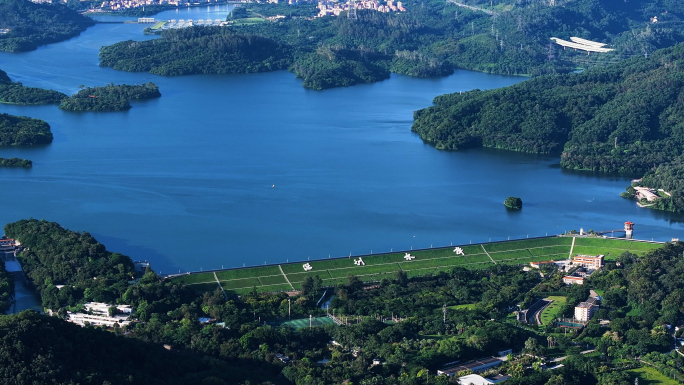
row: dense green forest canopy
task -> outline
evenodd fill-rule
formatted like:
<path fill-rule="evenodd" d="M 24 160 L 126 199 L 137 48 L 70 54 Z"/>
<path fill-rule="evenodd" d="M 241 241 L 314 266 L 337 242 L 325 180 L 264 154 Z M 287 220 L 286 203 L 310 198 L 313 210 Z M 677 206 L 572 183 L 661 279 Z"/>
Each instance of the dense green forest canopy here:
<path fill-rule="evenodd" d="M 11 306 L 11 302 L 14 297 L 14 281 L 13 274 L 9 272 L 5 269 L 5 265 L 4 261 L 0 258 L 0 314 L 3 314 L 9 310 Z"/>
<path fill-rule="evenodd" d="M 23 159 L 19 158 L 0 158 L 0 167 L 32 167 L 32 161 L 30 160 Z"/>
<path fill-rule="evenodd" d="M 31 145 L 48 144 L 52 142 L 53 138 L 49 125 L 45 122 L 41 120 L 0 113 L 0 145 L 9 145 L 24 146 Z"/>
<path fill-rule="evenodd" d="M 129 71 L 148 71 L 166 75 L 268 71 L 287 67 L 302 79 L 305 87 L 319 89 L 382 80 L 392 72 L 421 77 L 449 75 L 455 67 L 495 73 L 535 75 L 570 71 L 577 67 L 588 67 L 617 61 L 636 55 L 643 55 L 684 40 L 684 4 L 678 1 L 644 0 L 634 2 L 587 0 L 557 0 L 554 7 L 547 1 L 469 1 L 467 5 L 483 7 L 484 11 L 474 10 L 439 0 L 403 2 L 408 11 L 400 13 L 383 13 L 370 10 L 357 10 L 357 19 L 348 19 L 344 13 L 338 17 L 309 18 L 317 12 L 313 7 L 258 4 L 249 4 L 236 8 L 228 18 L 232 25 L 222 28 L 193 27 L 191 31 L 164 31 L 159 41 L 123 42 L 101 49 L 101 65 Z M 591 56 L 554 46 L 549 39 L 553 36 L 564 38 L 576 36 L 611 44 L 615 52 Z M 268 39 L 259 53 L 263 63 L 258 63 L 251 45 L 231 43 L 237 39 L 249 39 L 256 36 Z M 277 14 L 286 17 L 273 23 L 264 19 Z M 653 16 L 658 16 L 658 23 L 649 22 Z M 226 48 L 226 40 L 232 44 Z"/>
<path fill-rule="evenodd" d="M 316 305 L 324 289 L 320 277 L 308 277 L 300 294 L 250 292 L 240 297 L 216 288 L 186 286 L 159 278 L 151 269 L 136 281 L 126 282 L 132 273 L 130 258 L 109 252 L 88 234 L 69 231 L 55 223 L 25 219 L 5 226 L 6 235 L 16 238 L 26 247 L 20 257 L 28 277 L 39 287 L 44 305 L 56 311 L 56 318 L 26 312 L 0 319 L 0 372 L 4 378 L 18 378 L 41 384 L 49 377 L 53 383 L 108 383 L 305 384 L 339 384 L 348 381 L 360 384 L 395 385 L 417 385 L 446 363 L 490 356 L 508 347 L 520 353 L 487 374 L 511 373 L 510 384 L 542 385 L 549 384 L 587 385 L 602 384 L 632 385 L 635 377 L 627 371 L 646 363 L 670 378 L 683 378 L 684 357 L 673 351 L 673 335 L 666 325 L 678 325 L 684 317 L 684 245 L 678 242 L 640 256 L 625 253 L 588 278 L 588 285 L 563 285 L 563 273 L 553 265 L 544 267 L 542 276 L 537 270 L 525 271 L 521 266 L 499 265 L 473 270 L 457 267 L 448 272 L 410 277 L 403 271 L 370 286 L 351 274 L 345 283 L 329 289 L 335 292 L 328 308 L 347 324 L 295 329 L 283 321 L 326 313 Z M 572 316 L 575 304 L 588 298 L 590 287 L 603 292 L 602 308 L 583 330 L 562 331 L 551 324 L 539 327 L 518 324 L 511 312 L 552 294 L 568 299 L 559 316 Z M 81 328 L 58 319 L 87 299 L 133 305 L 135 324 L 107 332 L 91 326 Z M 567 356 L 562 366 L 552 371 L 541 369 L 541 357 Z M 431 375 L 430 383 L 446 385 L 450 379 Z M 579 354 L 588 345 L 597 350 L 589 355 Z M 400 318 L 393 322 L 382 321 L 392 316 Z M 53 284 L 66 283 L 58 292 Z M 370 364 L 376 358 L 381 365 Z"/>
<path fill-rule="evenodd" d="M 149 82 L 141 85 L 119 85 L 109 84 L 103 87 L 89 87 L 81 86 L 79 92 L 61 101 L 59 108 L 68 111 L 123 111 L 131 108 L 130 100 L 140 100 L 161 97 L 161 94 L 158 88 L 154 83 Z"/>
<path fill-rule="evenodd" d="M 35 50 L 38 46 L 61 41 L 76 36 L 96 22 L 63 5 L 39 4 L 26 0 L 0 0 L 0 29 L 8 29 L 7 33 L 0 34 L 0 50 L 11 52 L 21 52 Z"/>
<path fill-rule="evenodd" d="M 26 276 L 41 295 L 44 307 L 57 310 L 68 305 L 73 306 L 84 300 L 107 302 L 116 300 L 127 288 L 127 282 L 133 279 L 135 275 L 133 263 L 129 257 L 108 251 L 87 232 L 77 233 L 63 228 L 56 223 L 31 219 L 7 224 L 4 228 L 5 236 L 19 240 L 25 248 L 19 257 Z M 58 291 L 56 285 L 67 285 Z"/>
<path fill-rule="evenodd" d="M 164 31 L 160 39 L 139 42 L 126 41 L 102 48 L 100 53 L 101 65 L 127 71 L 147 71 L 160 75 L 179 75 L 199 73 L 246 73 L 270 71 L 286 68 L 290 60 L 290 53 L 288 48 L 270 39 L 254 35 L 238 34 L 227 29 L 218 27 L 201 27 Z"/>
<path fill-rule="evenodd" d="M 256 367 L 249 362 L 237 360 L 227 361 L 212 358 L 192 350 L 167 350 L 160 345 L 122 336 L 118 334 L 95 328 L 83 328 L 56 318 L 27 311 L 16 315 L 0 316 L 0 378 L 6 379 L 2 383 L 31 384 L 157 384 L 161 385 L 230 384 L 242 383 L 245 378 L 255 380 L 254 385 L 261 383 L 258 379 L 264 375 L 249 372 Z"/>
<path fill-rule="evenodd" d="M 441 149 L 454 150 L 481 146 L 536 153 L 561 153 L 561 166 L 565 168 L 626 173 L 631 174 L 642 173 L 681 155 L 684 148 L 684 74 L 681 69 L 684 65 L 684 43 L 673 47 L 657 51 L 647 58 L 637 58 L 575 74 L 542 76 L 501 89 L 444 95 L 434 98 L 435 106 L 414 112 L 415 121 L 412 128 L 425 141 Z"/>
<path fill-rule="evenodd" d="M 0 70 L 0 103 L 19 104 L 25 105 L 34 104 L 55 104 L 60 102 L 66 95 L 60 92 L 52 90 L 48 90 L 39 88 L 23 86 L 21 82 L 13 82 L 9 77 L 6 72 Z"/>

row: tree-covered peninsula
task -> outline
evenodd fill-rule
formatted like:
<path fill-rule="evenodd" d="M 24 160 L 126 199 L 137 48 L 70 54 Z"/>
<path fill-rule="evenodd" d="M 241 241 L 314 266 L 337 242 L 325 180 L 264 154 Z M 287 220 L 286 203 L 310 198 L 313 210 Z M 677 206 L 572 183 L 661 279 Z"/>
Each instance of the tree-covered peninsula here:
<path fill-rule="evenodd" d="M 21 52 L 35 50 L 38 46 L 62 41 L 76 36 L 89 27 L 95 24 L 94 20 L 84 16 L 64 5 L 58 4 L 40 4 L 25 0 L 0 0 L 0 44 L 0 51 Z"/>
<path fill-rule="evenodd" d="M 674 47 L 657 51 L 647 58 L 635 58 L 576 74 L 542 76 L 501 89 L 444 95 L 435 98 L 434 106 L 415 112 L 412 130 L 418 133 L 423 140 L 441 149 L 454 150 L 481 146 L 536 153 L 561 153 L 561 166 L 565 168 L 634 174 L 644 172 L 674 159 L 684 151 L 684 78 L 680 69 L 684 64 L 684 43 Z"/>
<path fill-rule="evenodd" d="M 13 82 L 9 77 L 6 72 L 0 70 L 0 103 L 28 105 L 39 104 L 58 104 L 62 99 L 68 97 L 64 94 L 57 91 L 25 86 L 19 82 Z"/>
<path fill-rule="evenodd" d="M 153 83 L 149 82 L 141 85 L 119 85 L 109 84 L 103 87 L 88 87 L 82 86 L 78 93 L 62 100 L 58 108 L 69 111 L 124 111 L 131 108 L 130 100 L 141 100 L 162 97 L 158 87 Z"/>
<path fill-rule="evenodd" d="M 0 145 L 26 146 L 33 145 L 48 144 L 52 142 L 53 138 L 49 125 L 44 121 L 37 119 L 16 116 L 0 113 Z"/>
<path fill-rule="evenodd" d="M 586 68 L 652 52 L 684 40 L 684 3 L 643 0 L 637 4 L 594 0 L 557 0 L 552 7 L 548 1 L 481 0 L 469 1 L 467 7 L 439 0 L 403 2 L 407 12 L 384 13 L 373 10 L 358 10 L 356 19 L 347 18 L 345 11 L 338 17 L 313 17 L 317 11 L 312 7 L 289 7 L 281 5 L 249 4 L 236 8 L 228 18 L 229 26 L 220 28 L 194 27 L 190 30 L 162 32 L 162 39 L 142 42 L 127 41 L 101 48 L 101 65 L 128 71 L 146 71 L 167 75 L 198 73 L 237 73 L 266 71 L 287 68 L 301 78 L 305 87 L 320 89 L 383 80 L 392 72 L 421 77 L 448 75 L 458 68 L 505 74 L 536 75 L 571 71 L 577 67 Z M 611 44 L 615 51 L 591 56 L 556 46 L 548 39 L 553 36 L 564 38 L 577 36 Z M 262 50 L 240 42 L 257 37 L 264 38 Z M 658 16 L 658 23 L 648 22 L 654 16 Z"/>

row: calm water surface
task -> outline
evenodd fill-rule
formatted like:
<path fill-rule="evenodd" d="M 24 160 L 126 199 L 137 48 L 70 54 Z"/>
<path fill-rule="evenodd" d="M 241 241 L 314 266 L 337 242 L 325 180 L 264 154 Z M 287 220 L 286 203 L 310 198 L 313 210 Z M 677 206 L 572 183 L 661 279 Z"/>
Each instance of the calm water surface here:
<path fill-rule="evenodd" d="M 0 224 L 30 217 L 55 221 L 71 229 L 91 232 L 111 250 L 129 254 L 133 259 L 148 260 L 162 273 L 279 262 L 453 244 L 552 234 L 579 228 L 603 230 L 620 228 L 625 220 L 634 221 L 636 238 L 665 240 L 682 235 L 680 217 L 640 208 L 617 195 L 630 183 L 625 177 L 601 177 L 559 170 L 557 156 L 535 156 L 491 150 L 476 150 L 452 153 L 435 150 L 410 131 L 413 111 L 430 105 L 433 97 L 448 92 L 503 87 L 524 79 L 461 71 L 443 79 L 417 79 L 396 75 L 380 83 L 318 92 L 304 89 L 293 74 L 284 71 L 264 74 L 161 77 L 145 73 L 128 73 L 98 67 L 98 48 L 125 39 L 144 40 L 141 24 L 99 24 L 71 40 L 21 54 L 0 53 L 0 68 L 25 84 L 75 93 L 80 85 L 156 82 L 164 97 L 135 104 L 130 111 L 121 113 L 67 113 L 54 106 L 35 107 L 0 105 L 0 111 L 43 119 L 50 123 L 56 140 L 49 146 L 29 149 L 0 148 L 0 156 L 31 158 L 35 166 L 29 170 L 0 169 L 2 179 Z M 223 19 L 231 6 L 217 6 L 165 12 L 156 19 Z M 501 203 L 509 195 L 522 197 L 525 207 L 521 212 L 507 212 Z"/>

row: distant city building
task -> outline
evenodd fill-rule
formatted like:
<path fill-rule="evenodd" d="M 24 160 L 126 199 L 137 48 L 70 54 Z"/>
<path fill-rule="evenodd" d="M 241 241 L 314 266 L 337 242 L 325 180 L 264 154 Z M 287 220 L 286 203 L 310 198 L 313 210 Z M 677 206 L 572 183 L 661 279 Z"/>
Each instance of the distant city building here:
<path fill-rule="evenodd" d="M 324 1 L 319 1 L 318 6 L 319 12 L 317 17 L 332 16 L 338 16 L 343 12 L 352 10 L 366 9 L 384 13 L 391 12 L 405 12 L 406 8 L 402 6 L 402 2 L 397 2 L 395 5 L 393 0 L 386 0 L 386 3 L 384 4 L 377 0 L 364 0 L 353 2 L 344 2 L 340 3 L 326 0 Z"/>

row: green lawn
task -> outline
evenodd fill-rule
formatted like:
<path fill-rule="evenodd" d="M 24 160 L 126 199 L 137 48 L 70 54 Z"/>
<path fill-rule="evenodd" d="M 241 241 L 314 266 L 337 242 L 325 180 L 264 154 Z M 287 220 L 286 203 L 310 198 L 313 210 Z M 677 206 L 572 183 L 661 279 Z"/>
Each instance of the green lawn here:
<path fill-rule="evenodd" d="M 547 237 L 481 244 L 460 245 L 466 255 L 457 256 L 454 251 L 455 246 L 418 250 L 405 251 L 344 258 L 312 260 L 275 265 L 223 270 L 215 273 L 224 288 L 240 294 L 248 292 L 255 286 L 261 291 L 269 291 L 292 290 L 283 273 L 295 289 L 300 289 L 302 282 L 309 277 L 319 276 L 325 285 L 332 286 L 346 281 L 348 275 L 354 275 L 366 282 L 376 282 L 386 278 L 393 278 L 398 270 L 403 270 L 411 277 L 448 271 L 455 267 L 463 267 L 471 269 L 482 269 L 493 265 L 492 259 L 500 264 L 521 265 L 536 261 L 567 259 L 572 241 L 572 237 Z M 637 253 L 642 253 L 661 245 L 635 241 L 598 238 L 576 238 L 573 254 L 606 255 L 607 259 L 614 258 L 627 250 Z M 195 290 L 216 287 L 214 273 L 193 273 L 172 278 L 174 281 L 192 285 Z M 314 269 L 306 272 L 302 266 L 308 262 Z M 410 261 L 404 259 L 406 252 L 417 258 Z M 365 265 L 353 264 L 358 258 L 362 258 Z M 492 258 L 485 253 L 483 246 Z"/>
<path fill-rule="evenodd" d="M 662 247 L 662 244 L 631 240 L 594 238 L 576 238 L 575 246 L 573 250 L 573 254 L 597 255 L 601 254 L 605 255 L 607 260 L 614 260 L 620 255 L 626 251 L 639 255 L 642 255 L 650 250 Z"/>
<path fill-rule="evenodd" d="M 634 378 L 639 378 L 639 385 L 654 385 L 658 384 L 667 385 L 680 385 L 681 383 L 665 376 L 660 373 L 655 369 L 648 366 L 644 366 L 639 368 L 633 369 L 626 371 Z"/>
<path fill-rule="evenodd" d="M 560 311 L 567 301 L 567 297 L 563 296 L 551 296 L 545 299 L 550 300 L 554 301 L 546 308 L 542 311 L 541 318 L 542 324 L 546 325 L 553 322 L 553 320 L 557 318 Z"/>

